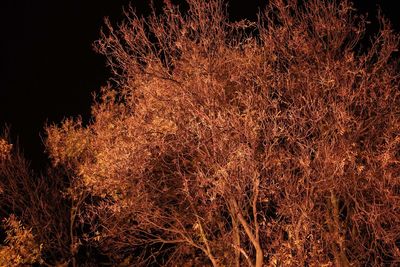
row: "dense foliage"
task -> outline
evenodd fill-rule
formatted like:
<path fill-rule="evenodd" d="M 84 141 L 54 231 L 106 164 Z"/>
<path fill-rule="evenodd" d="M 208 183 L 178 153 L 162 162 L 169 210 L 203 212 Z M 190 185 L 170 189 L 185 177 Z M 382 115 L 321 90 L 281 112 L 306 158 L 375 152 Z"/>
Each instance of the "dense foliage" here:
<path fill-rule="evenodd" d="M 132 10 L 127 12 L 127 19 L 115 29 L 110 22 L 96 45 L 96 50 L 105 55 L 114 74 L 109 86 L 104 88 L 92 108 L 93 121 L 84 127 L 79 119 L 67 119 L 59 126 L 48 126 L 46 143 L 53 169 L 35 180 L 27 170 L 17 177 L 9 171 L 10 166 L 22 167 L 8 156 L 0 156 L 0 199 L 6 199 L 1 215 L 15 214 L 32 229 L 33 237 L 40 246 L 35 259 L 43 264 L 68 263 L 75 265 L 101 264 L 100 260 L 125 266 L 165 265 L 170 266 L 377 266 L 400 263 L 400 102 L 398 53 L 399 36 L 390 29 L 389 23 L 380 17 L 381 29 L 366 49 L 359 48 L 366 30 L 366 19 L 357 15 L 348 1 L 311 0 L 301 4 L 294 0 L 273 0 L 260 14 L 257 22 L 228 20 L 224 4 L 218 0 L 188 0 L 188 9 L 184 14 L 168 1 L 161 15 L 154 13 L 146 19 L 137 17 Z M 22 190 L 35 190 L 29 205 L 18 199 Z M 14 181 L 30 184 L 16 190 Z M 48 220 L 47 228 L 51 235 L 39 227 Z M 24 209 L 32 210 L 28 217 Z"/>

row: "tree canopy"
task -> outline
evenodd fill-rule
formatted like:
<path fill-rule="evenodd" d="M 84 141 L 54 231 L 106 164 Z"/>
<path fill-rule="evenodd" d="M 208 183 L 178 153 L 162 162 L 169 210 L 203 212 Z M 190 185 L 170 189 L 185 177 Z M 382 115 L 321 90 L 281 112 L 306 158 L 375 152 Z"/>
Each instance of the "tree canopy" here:
<path fill-rule="evenodd" d="M 399 35 L 391 30 L 389 22 L 380 16 L 381 29 L 366 48 L 360 49 L 366 29 L 366 19 L 356 13 L 351 3 L 346 1 L 310 0 L 303 3 L 293 0 L 272 0 L 260 13 L 257 21 L 229 21 L 223 0 L 188 0 L 188 10 L 183 14 L 177 6 L 167 4 L 160 15 L 154 11 L 147 19 L 136 16 L 132 9 L 126 11 L 126 20 L 116 27 L 108 20 L 100 40 L 95 43 L 96 50 L 106 56 L 113 75 L 108 86 L 104 87 L 92 107 L 93 122 L 85 126 L 77 119 L 67 119 L 60 125 L 47 126 L 47 149 L 54 168 L 59 169 L 68 177 L 63 195 L 70 209 L 69 228 L 69 261 L 76 265 L 82 250 L 89 248 L 113 263 L 138 266 L 158 265 L 177 266 L 349 266 L 380 265 L 400 262 L 400 104 L 398 51 Z"/>

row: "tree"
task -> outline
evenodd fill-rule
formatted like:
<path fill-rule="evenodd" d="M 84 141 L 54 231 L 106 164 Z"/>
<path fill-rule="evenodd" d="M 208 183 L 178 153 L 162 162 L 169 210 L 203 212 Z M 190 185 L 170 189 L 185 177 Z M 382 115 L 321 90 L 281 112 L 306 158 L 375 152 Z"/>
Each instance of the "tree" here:
<path fill-rule="evenodd" d="M 146 19 L 137 17 L 132 10 L 126 12 L 127 19 L 116 29 L 106 20 L 107 30 L 96 44 L 96 50 L 106 56 L 114 76 L 110 85 L 102 89 L 99 100 L 93 105 L 93 122 L 83 127 L 79 121 L 66 120 L 60 127 L 48 126 L 47 148 L 54 165 L 63 167 L 74 173 L 70 191 L 74 195 L 84 194 L 96 200 L 85 203 L 85 211 L 79 218 L 91 225 L 91 231 L 80 238 L 99 248 L 114 261 L 135 264 L 242 266 L 284 265 L 291 266 L 313 265 L 338 266 L 395 263 L 400 261 L 400 153 L 400 99 L 397 50 L 400 39 L 384 18 L 380 17 L 381 29 L 365 51 L 358 48 L 367 27 L 364 17 L 356 15 L 349 1 L 311 0 L 301 4 L 294 0 L 274 0 L 269 3 L 256 22 L 243 21 L 229 22 L 222 0 L 188 0 L 189 10 L 184 14 L 169 3 L 160 16 L 154 13 Z"/>
<path fill-rule="evenodd" d="M 72 216 L 78 212 L 76 202 L 68 195 L 69 179 L 68 172 L 60 168 L 52 168 L 38 174 L 33 171 L 19 148 L 18 144 L 11 144 L 9 136 L 9 132 L 7 128 L 5 132 L 0 138 L 0 218 L 3 228 L 5 239 L 2 245 L 0 242 L 0 266 L 25 266 L 29 264 L 41 264 L 45 266 L 54 266 L 60 263 L 73 261 L 76 254 L 73 249 L 76 245 L 75 239 L 77 224 Z M 74 194 L 75 199 L 81 194 Z"/>

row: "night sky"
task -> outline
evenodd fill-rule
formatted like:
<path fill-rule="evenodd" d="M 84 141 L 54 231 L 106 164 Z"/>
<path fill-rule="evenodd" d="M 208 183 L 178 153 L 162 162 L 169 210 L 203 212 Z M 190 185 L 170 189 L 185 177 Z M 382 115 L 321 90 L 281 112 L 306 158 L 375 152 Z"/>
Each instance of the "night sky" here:
<path fill-rule="evenodd" d="M 19 142 L 27 158 L 32 161 L 34 167 L 42 166 L 46 159 L 42 141 L 44 124 L 49 123 L 60 123 L 63 118 L 81 115 L 85 123 L 89 121 L 92 92 L 98 92 L 101 86 L 106 84 L 110 74 L 106 66 L 104 57 L 95 53 L 92 48 L 92 43 L 99 38 L 100 28 L 104 25 L 103 19 L 106 15 L 115 23 L 122 20 L 122 7 L 128 5 L 130 1 L 140 14 L 147 13 L 149 0 L 2 0 L 0 6 L 0 52 L 0 129 L 6 124 L 10 126 L 13 139 L 19 138 Z M 391 21 L 395 29 L 399 32 L 399 20 L 397 16 L 398 10 L 395 6 L 397 1 L 391 0 L 358 0 L 355 6 L 362 12 L 368 12 L 372 19 L 376 13 L 378 3 L 383 12 Z M 244 18 L 254 19 L 259 6 L 266 1 L 258 0 L 242 0 L 240 1 L 230 1 L 229 11 L 233 19 Z M 180 1 L 171 1 L 175 3 Z"/>

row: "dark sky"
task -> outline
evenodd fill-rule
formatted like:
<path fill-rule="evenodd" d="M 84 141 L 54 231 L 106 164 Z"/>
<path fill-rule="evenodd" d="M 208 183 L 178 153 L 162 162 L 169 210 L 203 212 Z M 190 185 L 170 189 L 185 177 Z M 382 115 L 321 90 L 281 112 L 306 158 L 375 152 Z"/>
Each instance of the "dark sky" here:
<path fill-rule="evenodd" d="M 130 0 L 1 0 L 0 8 L 0 128 L 7 123 L 11 127 L 12 135 L 14 139 L 18 136 L 22 147 L 27 157 L 33 162 L 34 166 L 40 166 L 45 160 L 44 148 L 40 136 L 46 123 L 60 122 L 65 117 L 81 115 L 86 122 L 89 118 L 92 93 L 98 91 L 101 85 L 105 84 L 109 76 L 103 57 L 93 52 L 92 44 L 99 36 L 99 31 L 103 24 L 103 18 L 108 15 L 114 23 L 121 20 L 122 6 L 127 6 Z M 399 22 L 394 0 L 360 0 L 355 3 L 357 8 L 364 12 L 368 11 L 372 16 L 375 12 L 378 3 L 385 13 L 399 31 Z M 235 18 L 246 17 L 253 18 L 260 4 L 266 2 L 261 0 L 242 0 L 240 1 L 230 1 L 230 12 Z M 132 0 L 132 5 L 138 8 L 139 13 L 145 13 L 149 0 Z"/>

